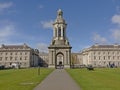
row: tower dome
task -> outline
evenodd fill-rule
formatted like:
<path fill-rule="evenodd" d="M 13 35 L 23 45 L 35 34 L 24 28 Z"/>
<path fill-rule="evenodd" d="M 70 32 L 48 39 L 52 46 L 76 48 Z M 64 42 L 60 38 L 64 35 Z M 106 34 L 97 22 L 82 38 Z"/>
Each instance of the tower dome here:
<path fill-rule="evenodd" d="M 64 23 L 65 25 L 65 21 L 63 17 L 63 12 L 60 8 L 57 12 L 57 17 L 54 23 L 52 24 L 60 23 Z"/>

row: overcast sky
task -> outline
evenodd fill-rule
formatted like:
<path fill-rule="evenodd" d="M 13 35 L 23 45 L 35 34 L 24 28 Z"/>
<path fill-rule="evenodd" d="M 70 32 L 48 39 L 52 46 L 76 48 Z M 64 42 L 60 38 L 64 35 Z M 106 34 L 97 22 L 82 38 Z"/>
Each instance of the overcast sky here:
<path fill-rule="evenodd" d="M 96 43 L 103 44 L 112 44 L 116 43 L 120 44 L 120 0 L 0 0 L 0 44 L 21 44 L 25 43 L 29 45 L 29 46 L 33 48 L 37 48 L 41 51 L 47 51 L 47 47 L 48 47 L 52 39 L 53 33 L 53 29 L 52 24 L 56 17 L 57 13 L 57 11 L 59 8 L 63 10 L 63 16 L 67 23 L 67 36 L 69 40 L 72 47 L 72 52 L 78 52 L 83 49 L 88 47 Z"/>

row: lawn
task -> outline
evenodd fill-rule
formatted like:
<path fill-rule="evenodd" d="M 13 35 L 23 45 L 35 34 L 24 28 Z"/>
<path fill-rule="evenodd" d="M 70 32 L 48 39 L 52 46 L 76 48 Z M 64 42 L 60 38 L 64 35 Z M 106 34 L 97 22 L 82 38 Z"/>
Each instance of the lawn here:
<path fill-rule="evenodd" d="M 0 90 L 33 90 L 33 88 L 37 85 L 49 74 L 54 70 L 52 69 L 43 69 L 45 68 L 40 69 L 40 75 L 38 75 L 38 68 L 29 68 L 27 69 L 16 69 L 4 70 L 0 70 Z"/>
<path fill-rule="evenodd" d="M 79 85 L 80 86 L 82 90 L 120 90 L 120 68 L 110 68 L 112 69 L 108 68 L 99 68 L 101 69 L 96 69 L 93 71 L 89 71 L 86 69 L 67 69 L 67 71 Z"/>

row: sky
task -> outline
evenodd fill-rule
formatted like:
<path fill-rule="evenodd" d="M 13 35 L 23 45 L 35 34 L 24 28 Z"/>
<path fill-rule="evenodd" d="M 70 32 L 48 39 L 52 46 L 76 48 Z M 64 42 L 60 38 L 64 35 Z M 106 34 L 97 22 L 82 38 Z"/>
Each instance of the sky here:
<path fill-rule="evenodd" d="M 22 44 L 26 43 L 28 45 L 33 48 L 36 48 L 40 50 L 40 52 L 46 52 L 48 51 L 47 47 L 50 45 L 53 35 L 53 28 L 52 24 L 56 18 L 57 12 L 58 9 L 62 9 L 63 13 L 63 16 L 67 23 L 67 28 L 66 33 L 67 31 L 67 37 L 72 47 L 72 52 L 78 52 L 85 48 L 87 48 L 97 43 L 98 44 L 120 44 L 120 0 L 0 0 L 0 45 L 4 44 L 11 45 Z"/>

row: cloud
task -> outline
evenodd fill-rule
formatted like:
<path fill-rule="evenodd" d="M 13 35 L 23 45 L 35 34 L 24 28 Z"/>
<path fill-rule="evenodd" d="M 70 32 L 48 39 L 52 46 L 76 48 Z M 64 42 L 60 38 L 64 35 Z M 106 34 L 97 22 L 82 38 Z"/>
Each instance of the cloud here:
<path fill-rule="evenodd" d="M 53 25 L 52 27 L 53 21 L 54 20 L 49 20 L 51 21 L 42 21 L 40 22 L 41 24 L 44 29 L 52 29 Z"/>
<path fill-rule="evenodd" d="M 112 19 L 112 23 L 115 24 L 120 25 L 120 15 L 117 14 L 113 16 Z"/>
<path fill-rule="evenodd" d="M 92 40 L 96 43 L 106 43 L 107 41 L 107 39 L 103 37 L 102 38 L 99 34 L 95 33 L 92 38 L 94 39 Z"/>
<path fill-rule="evenodd" d="M 112 19 L 112 23 L 116 25 L 118 25 L 112 29 L 112 36 L 115 41 L 119 42 L 120 40 L 120 14 L 116 14 L 114 15 L 113 15 Z M 118 9 L 120 9 L 119 6 Z"/>
<path fill-rule="evenodd" d="M 37 49 L 41 52 L 48 52 L 48 45 L 44 43 L 40 43 L 38 44 L 37 45 Z"/>
<path fill-rule="evenodd" d="M 112 34 L 113 38 L 117 41 L 120 41 L 120 29 L 114 29 L 113 31 L 112 29 Z"/>
<path fill-rule="evenodd" d="M 8 42 L 6 41 L 11 38 L 9 37 L 15 34 L 15 25 L 12 23 L 7 21 L 6 23 L 6 21 L 2 21 L 1 23 L 0 21 L 0 43 Z"/>
<path fill-rule="evenodd" d="M 13 6 L 13 3 L 11 2 L 6 2 L 4 3 L 0 3 L 0 12 L 4 11 L 4 10 L 9 8 Z"/>
<path fill-rule="evenodd" d="M 13 34 L 14 26 L 12 25 L 7 25 L 1 28 L 0 29 L 0 37 L 5 37 L 9 36 Z"/>

